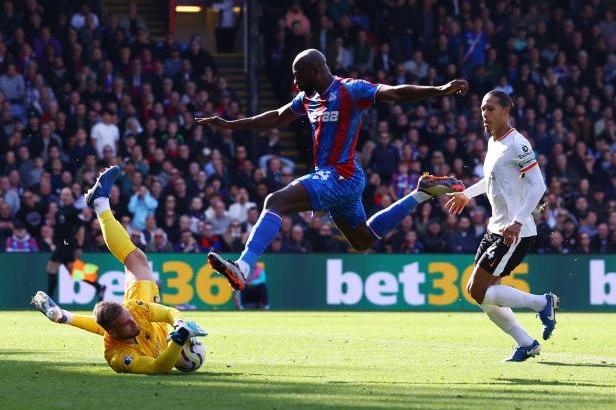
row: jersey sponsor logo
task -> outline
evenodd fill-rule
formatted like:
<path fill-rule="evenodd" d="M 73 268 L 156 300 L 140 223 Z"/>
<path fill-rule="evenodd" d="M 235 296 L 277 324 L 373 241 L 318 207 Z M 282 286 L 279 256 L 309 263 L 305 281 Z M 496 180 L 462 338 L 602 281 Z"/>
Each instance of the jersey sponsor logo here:
<path fill-rule="evenodd" d="M 317 121 L 319 116 L 321 115 L 321 121 L 324 122 L 334 122 L 338 121 L 339 115 L 339 111 L 326 111 L 322 113 L 316 112 L 309 114 L 309 118 L 310 122 L 315 122 Z"/>
<path fill-rule="evenodd" d="M 126 355 L 123 360 L 124 365 L 127 366 L 128 366 L 132 363 L 133 359 L 131 355 Z"/>
<path fill-rule="evenodd" d="M 522 151 L 526 153 L 530 151 L 529 150 L 528 146 L 524 145 L 522 147 Z"/>

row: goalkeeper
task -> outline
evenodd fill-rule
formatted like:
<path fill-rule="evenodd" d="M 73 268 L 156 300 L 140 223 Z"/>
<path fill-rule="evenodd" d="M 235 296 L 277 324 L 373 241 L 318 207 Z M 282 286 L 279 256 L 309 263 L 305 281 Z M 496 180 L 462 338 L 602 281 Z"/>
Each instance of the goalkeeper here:
<path fill-rule="evenodd" d="M 123 304 L 108 301 L 98 302 L 94 309 L 94 317 L 74 314 L 59 308 L 48 295 L 40 290 L 34 297 L 32 303 L 51 320 L 58 323 L 65 323 L 104 336 L 105 358 L 111 368 L 117 372 L 152 374 L 169 373 L 178 361 L 184 344 L 192 337 L 205 336 L 206 332 L 193 322 L 185 322 L 181 320 L 179 311 L 159 304 L 160 296 L 150 266 L 144 253 L 135 246 L 122 226 L 114 217 L 110 210 L 109 195 L 115 179 L 121 170 L 117 165 L 102 172 L 95 185 L 86 193 L 86 202 L 95 209 L 107 246 L 113 255 L 125 265 L 125 295 Z M 175 327 L 169 335 L 169 344 L 167 340 L 169 324 Z"/>

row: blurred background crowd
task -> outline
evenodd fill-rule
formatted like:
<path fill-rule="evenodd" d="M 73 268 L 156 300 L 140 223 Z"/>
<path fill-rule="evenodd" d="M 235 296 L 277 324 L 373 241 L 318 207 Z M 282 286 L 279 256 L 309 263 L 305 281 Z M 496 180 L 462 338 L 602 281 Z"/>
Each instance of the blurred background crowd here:
<path fill-rule="evenodd" d="M 67 240 L 54 230 L 59 207 L 80 208 L 80 226 L 73 241 L 85 252 L 107 252 L 98 222 L 82 195 L 93 184 L 100 169 L 118 163 L 124 168 L 110 199 L 112 208 L 137 245 L 148 252 L 240 252 L 267 196 L 305 172 L 299 164 L 312 163 L 309 127 L 302 118 L 291 126 L 301 150 L 299 158 L 280 157 L 279 129 L 259 135 L 194 127 L 194 113 L 236 119 L 246 115 L 235 92 L 218 72 L 216 57 L 205 51 L 202 38 L 196 34 L 188 43 L 178 43 L 172 34 L 154 41 L 135 4 L 125 16 L 104 12 L 99 1 L 0 0 L 0 249 L 9 252 L 51 251 Z M 468 78 L 472 90 L 464 97 L 444 97 L 407 105 L 381 104 L 364 111 L 358 151 L 368 182 L 363 198 L 368 215 L 378 211 L 412 190 L 422 172 L 457 176 L 468 186 L 481 177 L 487 139 L 482 126 L 480 103 L 483 94 L 493 88 L 504 90 L 515 100 L 512 124 L 533 143 L 548 187 L 542 206 L 535 214 L 539 235 L 534 251 L 541 253 L 608 253 L 616 251 L 616 103 L 616 17 L 603 1 L 520 1 L 306 0 L 300 1 L 261 2 L 261 49 L 263 70 L 270 76 L 281 106 L 294 96 L 290 65 L 297 52 L 312 46 L 323 51 L 334 74 L 390 84 L 440 85 L 454 78 Z M 484 196 L 472 201 L 461 216 L 448 215 L 443 209 L 444 197 L 424 204 L 371 251 L 387 253 L 474 252 L 486 228 L 490 208 Z M 284 217 L 281 230 L 267 251 L 280 253 L 343 252 L 351 251 L 327 216 L 308 212 Z"/>

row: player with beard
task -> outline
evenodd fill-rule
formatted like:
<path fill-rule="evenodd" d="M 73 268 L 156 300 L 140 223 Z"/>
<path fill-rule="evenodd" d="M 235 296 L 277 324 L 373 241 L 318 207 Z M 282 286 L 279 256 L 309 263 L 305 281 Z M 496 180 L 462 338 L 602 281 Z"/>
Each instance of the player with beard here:
<path fill-rule="evenodd" d="M 512 99 L 502 91 L 492 90 L 483 97 L 481 108 L 485 130 L 491 134 L 484 162 L 484 178 L 460 193 L 452 193 L 446 207 L 454 214 L 460 214 L 471 198 L 486 193 L 493 212 L 487 230 L 479 246 L 475 259 L 475 267 L 467 286 L 469 293 L 493 322 L 516 341 L 518 346 L 508 361 L 521 362 L 540 353 L 541 347 L 538 341 L 529 336 L 517 321 L 511 308 L 529 308 L 537 313 L 543 325 L 543 339 L 548 340 L 556 325 L 555 313 L 558 308 L 559 298 L 551 293 L 540 295 L 530 294 L 502 284 L 501 280 L 520 264 L 535 240 L 537 231 L 532 214 L 547 189 L 533 150 L 528 140 L 510 125 L 509 116 L 514 107 Z"/>
<path fill-rule="evenodd" d="M 103 336 L 105 349 L 104 354 L 109 366 L 117 372 L 151 374 L 162 374 L 170 372 L 178 361 L 184 345 L 191 337 L 205 336 L 206 332 L 193 321 L 184 322 L 179 311 L 160 304 L 160 295 L 149 263 L 144 253 L 135 246 L 122 226 L 114 217 L 110 209 L 109 196 L 115 180 L 121 170 L 117 165 L 103 172 L 86 195 L 86 202 L 95 209 L 106 244 L 110 251 L 125 267 L 125 292 L 123 304 L 110 301 L 98 302 L 94 309 L 94 316 L 75 314 L 60 308 L 48 295 L 39 290 L 32 300 L 32 304 L 49 319 L 53 322 L 67 324 Z M 173 325 L 173 330 L 169 333 L 168 325 Z"/>

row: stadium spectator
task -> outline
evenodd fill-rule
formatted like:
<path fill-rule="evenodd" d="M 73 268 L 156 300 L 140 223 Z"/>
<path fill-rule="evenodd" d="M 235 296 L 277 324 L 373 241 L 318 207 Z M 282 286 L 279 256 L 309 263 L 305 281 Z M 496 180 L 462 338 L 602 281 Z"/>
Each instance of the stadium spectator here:
<path fill-rule="evenodd" d="M 37 243 L 33 237 L 28 233 L 24 224 L 20 221 L 16 221 L 13 226 L 12 235 L 7 239 L 5 249 L 6 252 L 38 252 L 39 248 Z"/>
<path fill-rule="evenodd" d="M 586 252 L 586 233 L 593 252 L 609 252 L 614 246 L 616 186 L 616 124 L 614 120 L 616 75 L 616 25 L 613 8 L 597 3 L 542 3 L 503 1 L 495 3 L 397 2 L 313 2 L 294 2 L 289 6 L 269 4 L 261 20 L 267 72 L 282 103 L 293 95 L 291 62 L 296 53 L 309 46 L 323 50 L 336 74 L 392 84 L 405 80 L 428 86 L 463 74 L 473 84 L 466 98 L 431 100 L 409 106 L 380 104 L 364 112 L 357 149 L 368 180 L 364 201 L 369 214 L 406 193 L 423 171 L 456 174 L 467 186 L 483 176 L 483 154 L 486 149 L 478 97 L 485 89 L 498 88 L 513 96 L 516 106 L 512 118 L 516 128 L 532 141 L 548 186 L 543 214 L 537 216 L 541 233 L 536 246 L 539 252 Z M 101 168 L 122 163 L 125 171 L 110 200 L 119 220 L 126 219 L 151 244 L 157 228 L 128 209 L 132 198 L 142 185 L 158 203 L 154 224 L 169 237 L 162 251 L 181 242 L 180 220 L 202 242 L 201 223 L 208 221 L 217 226 L 219 249 L 227 249 L 234 218 L 241 222 L 243 242 L 257 219 L 266 195 L 291 180 L 310 149 L 304 126 L 272 131 L 254 146 L 246 145 L 246 134 L 193 127 L 191 113 L 218 114 L 230 119 L 245 115 L 236 90 L 227 82 L 198 35 L 182 45 L 170 34 L 158 42 L 151 38 L 134 1 L 127 16 L 101 13 L 96 2 L 63 2 L 62 14 L 49 2 L 17 2 L 6 0 L 0 16 L 0 238 L 5 242 L 12 234 L 13 218 L 27 223 L 32 197 L 42 217 L 38 226 L 26 224 L 26 230 L 45 251 L 61 189 L 68 187 L 76 198 L 82 186 L 90 186 Z M 445 219 L 438 200 L 421 206 L 408 226 L 397 231 L 373 252 L 411 252 L 448 251 L 467 242 L 459 238 L 482 236 L 487 220 L 485 199 L 477 198 L 458 219 Z M 330 250 L 321 243 L 339 244 L 327 223 L 313 226 L 294 216 L 282 234 L 287 245 L 298 222 L 304 230 L 304 240 L 317 252 Z M 84 225 L 84 250 L 104 250 L 104 243 L 93 223 Z M 299 158 L 288 156 L 289 135 L 296 136 Z M 213 204 L 223 202 L 215 221 Z M 269 248 L 280 252 L 283 240 Z M 209 212 L 200 216 L 198 201 Z"/>

